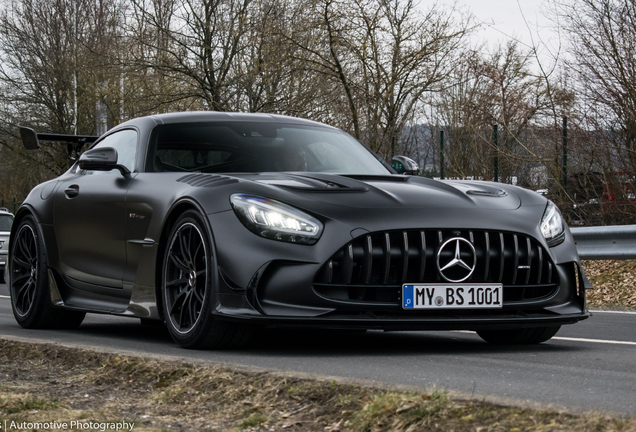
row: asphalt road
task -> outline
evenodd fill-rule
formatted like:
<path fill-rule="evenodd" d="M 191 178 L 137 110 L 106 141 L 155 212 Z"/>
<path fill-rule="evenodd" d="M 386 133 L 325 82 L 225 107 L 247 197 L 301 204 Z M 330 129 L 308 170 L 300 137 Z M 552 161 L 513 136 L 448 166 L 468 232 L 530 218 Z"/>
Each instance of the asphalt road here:
<path fill-rule="evenodd" d="M 568 407 L 609 411 L 636 415 L 636 313 L 596 312 L 593 317 L 576 325 L 566 326 L 548 343 L 526 347 L 497 347 L 486 344 L 473 332 L 408 332 L 386 333 L 373 331 L 365 334 L 340 334 L 332 332 L 267 331 L 246 349 L 233 351 L 192 351 L 181 349 L 172 342 L 166 330 L 160 327 L 144 327 L 135 319 L 89 314 L 79 329 L 72 331 L 24 330 L 17 325 L 13 317 L 6 285 L 0 285 L 0 334 L 103 347 L 115 350 L 129 350 L 271 369 L 364 379 L 387 383 L 440 388 L 478 395 L 485 395 L 556 404 Z"/>

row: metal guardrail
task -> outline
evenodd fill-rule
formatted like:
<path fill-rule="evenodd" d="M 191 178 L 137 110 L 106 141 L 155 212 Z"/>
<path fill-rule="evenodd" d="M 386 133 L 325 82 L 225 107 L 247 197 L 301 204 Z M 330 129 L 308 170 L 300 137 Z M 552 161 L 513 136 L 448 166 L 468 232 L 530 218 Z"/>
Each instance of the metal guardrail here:
<path fill-rule="evenodd" d="M 614 259 L 636 259 L 636 225 L 624 225 L 620 226 L 607 226 L 589 227 L 569 228 L 576 242 L 576 246 L 581 259 L 593 260 Z"/>

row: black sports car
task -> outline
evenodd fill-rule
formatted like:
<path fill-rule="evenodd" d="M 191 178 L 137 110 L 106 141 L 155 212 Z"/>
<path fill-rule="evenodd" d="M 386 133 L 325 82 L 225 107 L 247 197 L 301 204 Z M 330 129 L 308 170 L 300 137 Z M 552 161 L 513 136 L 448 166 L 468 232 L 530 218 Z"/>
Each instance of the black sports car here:
<path fill-rule="evenodd" d="M 310 326 L 360 330 L 369 329 L 399 330 L 456 329 L 476 330 L 484 340 L 495 343 L 540 343 L 552 337 L 561 326 L 587 318 L 585 290 L 590 284 L 584 276 L 572 237 L 557 208 L 539 194 L 509 185 L 488 182 L 440 181 L 397 173 L 379 157 L 344 132 L 316 122 L 276 115 L 193 112 L 142 117 L 123 123 L 100 137 L 41 134 L 21 128 L 24 145 L 35 150 L 41 140 L 68 141 L 69 155 L 76 155 L 84 142 L 94 142 L 62 176 L 35 187 L 17 213 L 11 233 L 9 283 L 15 317 L 24 328 L 74 328 L 81 323 L 86 312 L 106 313 L 164 322 L 176 343 L 189 348 L 236 346 L 245 342 L 255 326 Z M 410 168 L 407 158 L 395 158 L 400 171 Z"/>

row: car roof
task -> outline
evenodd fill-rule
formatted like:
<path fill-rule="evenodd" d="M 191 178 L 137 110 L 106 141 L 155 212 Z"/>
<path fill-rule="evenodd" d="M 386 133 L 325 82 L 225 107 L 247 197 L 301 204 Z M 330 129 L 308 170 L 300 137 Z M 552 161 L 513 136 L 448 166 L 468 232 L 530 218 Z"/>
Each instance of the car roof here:
<path fill-rule="evenodd" d="M 14 215 L 7 209 L 5 208 L 0 208 L 0 214 L 8 214 L 12 216 Z"/>
<path fill-rule="evenodd" d="M 257 113 L 215 112 L 217 111 L 189 111 L 187 112 L 182 112 L 159 114 L 136 118 L 122 124 L 117 128 L 133 123 L 147 119 L 151 119 L 160 124 L 187 123 L 218 121 L 251 122 L 263 122 L 265 123 L 272 122 L 311 126 L 316 126 L 337 129 L 323 123 L 305 119 L 275 114 Z"/>

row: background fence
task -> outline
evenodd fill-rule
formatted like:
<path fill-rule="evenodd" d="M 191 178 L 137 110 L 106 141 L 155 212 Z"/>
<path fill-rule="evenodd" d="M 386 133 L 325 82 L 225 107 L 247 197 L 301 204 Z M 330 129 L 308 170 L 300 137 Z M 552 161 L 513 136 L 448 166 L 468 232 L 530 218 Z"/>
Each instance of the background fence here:
<path fill-rule="evenodd" d="M 636 259 L 636 225 L 623 225 L 619 226 L 609 226 L 591 227 L 571 228 L 578 252 L 581 258 L 591 260 L 614 259 Z"/>

